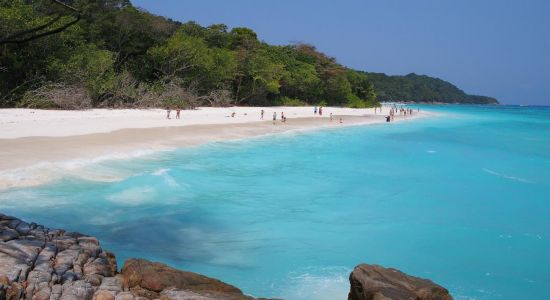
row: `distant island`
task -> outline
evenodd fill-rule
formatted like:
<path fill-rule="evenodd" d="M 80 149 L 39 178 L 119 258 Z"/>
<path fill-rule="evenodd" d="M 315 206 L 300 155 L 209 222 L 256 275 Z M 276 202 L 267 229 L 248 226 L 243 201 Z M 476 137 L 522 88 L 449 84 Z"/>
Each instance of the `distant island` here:
<path fill-rule="evenodd" d="M 392 101 L 449 103 L 474 104 L 498 104 L 497 99 L 491 97 L 467 94 L 462 90 L 450 83 L 441 79 L 413 73 L 403 76 L 389 76 L 383 73 L 366 73 L 370 81 L 374 84 L 378 101 Z"/>
<path fill-rule="evenodd" d="M 296 44 L 284 46 L 270 45 L 259 39 L 252 29 L 241 27 L 229 29 L 225 24 L 215 24 L 205 27 L 193 22 L 182 23 L 150 13 L 134 6 L 127 0 L 103 0 L 90 2 L 32 1 L 15 0 L 6 2 L 0 9 L 3 21 L 0 33 L 0 107 L 79 109 L 94 107 L 181 107 L 212 106 L 290 106 L 313 105 L 361 108 L 379 106 L 382 101 L 440 102 L 451 103 L 497 103 L 495 98 L 468 95 L 453 85 L 440 79 L 417 75 L 395 76 L 359 71 L 347 67 L 308 44 Z"/>

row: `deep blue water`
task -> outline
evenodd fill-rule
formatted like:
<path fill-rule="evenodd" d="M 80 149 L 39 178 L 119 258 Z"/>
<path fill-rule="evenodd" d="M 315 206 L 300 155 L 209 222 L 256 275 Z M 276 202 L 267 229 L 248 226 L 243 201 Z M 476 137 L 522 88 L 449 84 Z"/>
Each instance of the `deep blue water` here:
<path fill-rule="evenodd" d="M 441 112 L 441 116 L 416 121 L 271 136 L 235 142 L 216 143 L 152 155 L 144 158 L 96 163 L 49 185 L 0 192 L 0 211 L 50 226 L 64 228 L 97 236 L 105 248 L 114 251 L 121 262 L 127 257 L 140 256 L 209 275 L 238 286 L 251 295 L 292 299 L 347 299 L 348 273 L 357 263 L 366 262 L 397 268 L 411 274 L 432 279 L 448 288 L 456 299 L 550 299 L 550 109 L 538 107 L 476 106 L 436 106 L 421 108 Z M 119 174 L 121 179 L 111 182 L 85 180 L 80 174 Z"/>

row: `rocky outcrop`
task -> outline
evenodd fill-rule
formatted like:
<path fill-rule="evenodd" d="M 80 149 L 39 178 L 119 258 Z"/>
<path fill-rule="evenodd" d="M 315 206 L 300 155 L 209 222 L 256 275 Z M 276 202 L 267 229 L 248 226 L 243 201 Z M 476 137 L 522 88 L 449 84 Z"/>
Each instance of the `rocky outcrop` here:
<path fill-rule="evenodd" d="M 141 294 L 145 290 L 144 296 L 148 296 L 152 293 L 158 293 L 164 295 L 182 295 L 190 291 L 197 293 L 204 297 L 209 297 L 215 299 L 253 299 L 243 295 L 239 289 L 233 286 L 224 283 L 218 280 L 194 273 L 182 271 L 171 268 L 164 264 L 151 262 L 141 259 L 130 259 L 125 262 L 121 272 L 125 280 L 128 287 L 137 294 Z"/>
<path fill-rule="evenodd" d="M 348 300 L 446 300 L 452 300 L 452 297 L 446 289 L 429 280 L 416 277 L 410 276 L 398 270 L 390 268 L 386 268 L 376 265 L 361 264 L 356 267 L 350 275 L 350 290 Z"/>
<path fill-rule="evenodd" d="M 34 223 L 27 223 L 16 218 L 0 214 L 0 300 L 79 300 L 144 300 L 149 299 L 172 300 L 250 300 L 255 298 L 244 295 L 238 288 L 214 279 L 195 273 L 178 270 L 161 263 L 156 263 L 141 259 L 128 259 L 119 274 L 115 256 L 111 253 L 104 251 L 96 238 L 62 230 L 50 229 Z M 353 300 L 452 300 L 446 289 L 428 280 L 410 276 L 394 269 L 387 269 L 380 266 L 363 264 L 356 267 L 350 276 L 351 287 L 348 299 Z"/>
<path fill-rule="evenodd" d="M 78 299 L 93 300 L 133 300 L 156 299 L 166 300 L 175 299 L 212 300 L 216 299 L 233 300 L 248 300 L 253 298 L 245 295 L 237 288 L 215 279 L 189 272 L 180 271 L 159 263 L 155 263 L 140 259 L 131 259 L 126 262 L 121 273 L 117 272 L 116 256 L 102 250 L 97 239 L 77 233 L 66 232 L 62 230 L 49 229 L 34 223 L 27 223 L 16 218 L 0 214 L 0 299 L 16 300 L 20 299 L 37 300 L 74 300 Z"/>

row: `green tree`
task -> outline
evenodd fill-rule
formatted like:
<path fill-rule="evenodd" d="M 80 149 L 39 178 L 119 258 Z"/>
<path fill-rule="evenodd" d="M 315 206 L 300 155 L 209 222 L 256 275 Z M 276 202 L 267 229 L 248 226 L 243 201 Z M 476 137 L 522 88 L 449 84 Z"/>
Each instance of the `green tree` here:
<path fill-rule="evenodd" d="M 267 56 L 265 49 L 254 51 L 248 51 L 244 49 L 240 49 L 237 53 L 238 66 L 234 86 L 234 95 L 237 103 L 258 104 L 267 102 L 267 97 L 271 94 L 279 94 L 280 85 L 279 81 L 282 77 L 283 71 L 283 65 L 275 63 Z"/>
<path fill-rule="evenodd" d="M 158 77 L 164 77 L 171 78 L 178 77 L 186 79 L 190 79 L 193 72 L 199 69 L 205 69 L 212 64 L 212 57 L 208 55 L 208 48 L 203 39 L 186 34 L 183 30 L 179 30 L 163 44 L 149 49 L 148 54 L 152 65 Z"/>

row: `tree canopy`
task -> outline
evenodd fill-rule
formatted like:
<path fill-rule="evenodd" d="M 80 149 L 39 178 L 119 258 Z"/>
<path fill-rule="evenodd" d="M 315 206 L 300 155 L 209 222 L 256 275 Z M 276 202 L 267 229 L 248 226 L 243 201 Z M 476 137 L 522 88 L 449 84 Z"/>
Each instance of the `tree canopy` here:
<path fill-rule="evenodd" d="M 465 94 L 465 92 L 447 81 L 423 75 L 419 75 L 412 73 L 405 76 L 391 76 L 381 73 L 365 73 L 369 79 L 376 87 L 379 101 L 399 101 L 422 102 L 454 103 L 475 104 L 495 104 L 499 102 L 496 99 L 491 97 Z"/>
<path fill-rule="evenodd" d="M 316 104 L 358 107 L 378 106 L 380 101 L 426 101 L 491 103 L 495 99 L 468 95 L 452 85 L 441 80 L 412 74 L 402 77 L 362 72 L 343 66 L 311 45 L 303 44 L 276 46 L 267 44 L 250 28 L 238 27 L 230 29 L 225 24 L 215 24 L 205 27 L 191 21 L 183 24 L 134 7 L 129 0 L 0 0 L 0 107 L 19 106 L 45 108 L 159 106 L 236 105 L 293 105 Z"/>

